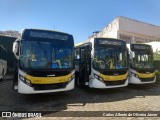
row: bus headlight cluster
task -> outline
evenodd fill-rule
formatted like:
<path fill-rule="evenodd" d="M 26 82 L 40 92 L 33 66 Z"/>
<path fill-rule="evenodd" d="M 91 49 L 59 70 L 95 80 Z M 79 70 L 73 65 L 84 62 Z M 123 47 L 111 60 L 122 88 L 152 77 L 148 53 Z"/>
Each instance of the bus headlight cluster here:
<path fill-rule="evenodd" d="M 94 73 L 94 77 L 100 81 L 103 82 L 103 78 L 95 74 Z"/>
<path fill-rule="evenodd" d="M 74 74 L 68 79 L 68 83 L 69 83 L 75 78 L 75 74 Z"/>
<path fill-rule="evenodd" d="M 26 84 L 30 86 L 31 86 L 31 81 L 20 75 L 19 74 L 19 79 Z"/>
<path fill-rule="evenodd" d="M 136 74 L 132 72 L 131 71 L 131 75 L 137 78 L 138 78 L 140 77 Z"/>

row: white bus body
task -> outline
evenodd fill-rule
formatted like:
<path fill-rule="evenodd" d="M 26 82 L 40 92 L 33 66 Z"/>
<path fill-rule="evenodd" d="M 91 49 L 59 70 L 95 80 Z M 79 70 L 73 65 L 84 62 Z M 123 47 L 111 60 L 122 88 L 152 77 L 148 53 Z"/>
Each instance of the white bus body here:
<path fill-rule="evenodd" d="M 128 51 L 126 47 L 126 42 L 122 40 L 119 40 L 111 38 L 94 38 L 96 39 L 91 39 L 91 40 L 82 44 L 79 44 L 75 46 L 75 62 L 76 78 L 76 82 L 78 86 L 88 86 L 91 88 L 103 88 L 101 89 L 109 88 L 114 88 L 123 87 L 128 85 Z"/>
<path fill-rule="evenodd" d="M 129 83 L 136 84 L 141 84 L 154 83 L 156 81 L 155 70 L 153 64 L 153 51 L 151 46 L 150 45 L 142 44 L 127 44 L 127 46 L 129 50 L 130 55 L 130 59 L 129 76 Z"/>

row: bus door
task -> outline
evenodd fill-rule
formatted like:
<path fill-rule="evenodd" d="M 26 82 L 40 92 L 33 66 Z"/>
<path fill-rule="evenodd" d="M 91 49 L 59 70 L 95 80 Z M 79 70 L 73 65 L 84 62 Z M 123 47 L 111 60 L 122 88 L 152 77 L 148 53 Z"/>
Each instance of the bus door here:
<path fill-rule="evenodd" d="M 79 71 L 80 75 L 80 81 L 82 84 L 83 85 L 88 85 L 89 80 L 89 76 L 91 73 L 91 51 L 90 47 L 91 49 L 90 45 L 86 45 L 88 46 L 81 47 L 81 54 L 80 69 L 80 73 Z"/>
<path fill-rule="evenodd" d="M 19 68 L 17 67 L 19 66 L 18 63 L 19 65 L 18 58 L 17 60 L 14 56 L 14 73 L 13 86 L 13 90 L 17 91 L 18 89 L 18 72 Z M 19 46 L 20 42 L 18 41 L 17 41 L 13 43 L 13 48 L 16 48 L 17 46 L 17 51 L 16 49 L 17 53 L 15 54 L 19 54 Z"/>

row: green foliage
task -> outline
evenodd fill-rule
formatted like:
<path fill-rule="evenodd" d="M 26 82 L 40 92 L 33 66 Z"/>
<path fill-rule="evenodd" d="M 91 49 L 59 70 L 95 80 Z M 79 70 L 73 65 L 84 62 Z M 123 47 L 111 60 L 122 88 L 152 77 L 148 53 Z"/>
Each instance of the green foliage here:
<path fill-rule="evenodd" d="M 154 62 L 154 66 L 156 70 L 160 70 L 160 61 L 159 60 L 155 60 Z"/>
<path fill-rule="evenodd" d="M 154 60 L 159 60 L 160 62 L 160 53 L 159 55 L 157 51 L 156 53 L 153 54 L 154 58 Z"/>
<path fill-rule="evenodd" d="M 155 80 L 160 80 L 160 71 L 159 71 L 157 72 L 156 73 L 156 77 L 157 79 Z"/>

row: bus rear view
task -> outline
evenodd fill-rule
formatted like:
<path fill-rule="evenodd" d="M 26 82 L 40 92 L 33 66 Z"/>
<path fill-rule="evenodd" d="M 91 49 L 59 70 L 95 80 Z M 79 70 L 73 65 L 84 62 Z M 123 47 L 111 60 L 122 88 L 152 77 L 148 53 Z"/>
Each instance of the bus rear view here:
<path fill-rule="evenodd" d="M 13 47 L 13 52 L 15 56 L 17 62 L 15 71 L 14 88 L 14 89 L 18 89 L 18 92 L 21 93 L 27 94 L 42 93 L 52 92 L 65 91 L 70 90 L 74 88 L 74 72 L 75 74 L 73 63 L 73 58 L 74 43 L 73 36 L 69 34 L 60 32 L 54 31 L 35 29 L 25 29 L 22 33 L 21 38 L 18 39 L 14 42 Z"/>

